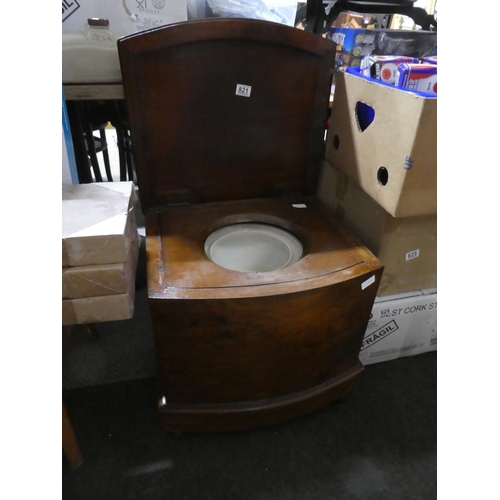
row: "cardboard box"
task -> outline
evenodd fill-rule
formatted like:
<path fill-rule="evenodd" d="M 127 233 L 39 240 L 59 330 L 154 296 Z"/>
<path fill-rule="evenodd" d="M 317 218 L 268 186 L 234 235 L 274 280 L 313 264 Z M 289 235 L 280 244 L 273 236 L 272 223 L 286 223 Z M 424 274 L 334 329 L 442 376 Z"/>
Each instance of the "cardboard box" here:
<path fill-rule="evenodd" d="M 127 293 L 130 281 L 135 281 L 135 277 L 137 266 L 139 247 L 139 239 L 136 224 L 130 224 L 130 234 L 128 242 L 128 259 L 122 263 L 68 267 L 62 269 L 62 299 L 71 299 L 110 295 Z"/>
<path fill-rule="evenodd" d="M 83 324 L 88 324 L 109 321 L 113 321 L 124 320 L 132 318 L 134 313 L 135 289 L 135 272 L 137 264 L 137 258 L 132 257 L 131 261 L 133 268 L 131 275 L 125 280 L 126 288 L 124 292 L 114 294 L 71 299 L 62 299 L 62 325 Z"/>
<path fill-rule="evenodd" d="M 437 289 L 421 290 L 399 295 L 376 299 L 373 308 L 361 348 L 359 356 L 360 361 L 365 365 L 423 353 L 437 350 Z"/>
<path fill-rule="evenodd" d="M 326 158 L 355 182 L 394 217 L 404 217 L 437 214 L 437 98 L 424 97 L 415 93 L 396 88 L 366 77 L 339 71 L 326 143 Z"/>
<path fill-rule="evenodd" d="M 369 14 L 362 14 L 351 11 L 344 11 L 339 13 L 337 17 L 333 22 L 331 26 L 333 28 L 351 28 L 355 29 L 364 28 L 370 29 L 370 27 L 374 27 L 375 22 L 376 22 L 373 16 Z"/>
<path fill-rule="evenodd" d="M 62 267 L 122 263 L 128 258 L 128 242 L 132 226 L 136 225 L 133 209 L 138 201 L 133 182 L 104 182 L 97 183 L 62 186 Z"/>
<path fill-rule="evenodd" d="M 381 260 L 385 267 L 377 294 L 381 297 L 437 286 L 437 215 L 395 218 L 379 205 L 354 182 L 339 170 L 324 162 L 319 180 L 318 197 L 335 211 L 353 233 L 358 236 L 371 251 Z"/>
<path fill-rule="evenodd" d="M 133 317 L 134 311 L 135 289 L 135 279 L 128 282 L 129 288 L 128 293 L 73 299 L 62 299 L 62 325 L 82 324 L 86 324 L 109 321 L 125 320 Z"/>

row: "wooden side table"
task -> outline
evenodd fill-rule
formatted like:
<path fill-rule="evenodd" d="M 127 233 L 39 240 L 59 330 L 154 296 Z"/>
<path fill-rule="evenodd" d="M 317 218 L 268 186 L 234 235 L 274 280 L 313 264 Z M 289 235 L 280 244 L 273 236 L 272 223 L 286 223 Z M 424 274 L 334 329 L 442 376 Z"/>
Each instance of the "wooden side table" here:
<path fill-rule="evenodd" d="M 71 468 L 75 468 L 79 466 L 83 463 L 82 455 L 70 420 L 63 401 L 62 406 L 62 442 L 63 450 L 67 458 Z"/>

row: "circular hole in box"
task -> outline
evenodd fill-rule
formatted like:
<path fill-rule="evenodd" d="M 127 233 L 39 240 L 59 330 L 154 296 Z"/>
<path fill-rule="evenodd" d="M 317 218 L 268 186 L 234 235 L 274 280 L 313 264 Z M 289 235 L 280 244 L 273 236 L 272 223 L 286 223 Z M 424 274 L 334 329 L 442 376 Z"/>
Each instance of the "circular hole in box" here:
<path fill-rule="evenodd" d="M 387 169 L 383 166 L 382 166 L 378 169 L 377 176 L 378 183 L 384 186 L 388 183 L 389 174 Z"/>

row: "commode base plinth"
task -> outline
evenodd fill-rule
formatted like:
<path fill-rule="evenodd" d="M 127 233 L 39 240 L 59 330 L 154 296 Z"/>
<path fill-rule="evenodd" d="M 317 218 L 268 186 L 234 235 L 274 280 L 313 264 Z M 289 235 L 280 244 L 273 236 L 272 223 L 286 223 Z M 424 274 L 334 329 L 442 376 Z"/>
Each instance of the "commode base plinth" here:
<path fill-rule="evenodd" d="M 240 403 L 221 404 L 162 404 L 161 399 L 159 405 L 161 421 L 164 428 L 170 431 L 193 432 L 222 432 L 238 431 L 280 423 L 311 413 L 343 398 L 355 388 L 364 370 L 363 365 L 358 360 L 353 367 L 341 374 L 313 388 L 284 396 Z"/>

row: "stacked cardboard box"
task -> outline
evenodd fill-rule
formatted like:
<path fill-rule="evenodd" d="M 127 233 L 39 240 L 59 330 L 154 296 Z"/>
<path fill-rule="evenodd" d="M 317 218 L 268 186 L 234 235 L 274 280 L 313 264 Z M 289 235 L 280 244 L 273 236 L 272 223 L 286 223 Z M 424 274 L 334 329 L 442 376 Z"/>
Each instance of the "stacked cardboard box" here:
<path fill-rule="evenodd" d="M 385 267 L 378 291 L 378 296 L 394 295 L 437 286 L 437 218 L 435 214 L 410 217 L 394 217 L 372 198 L 355 182 L 343 172 L 330 164 L 324 163 L 320 185 L 319 197 L 336 211 L 338 215 L 344 222 L 368 247 L 383 263 Z"/>
<path fill-rule="evenodd" d="M 135 293 L 135 277 L 138 259 L 139 241 L 134 209 L 137 201 L 133 182 L 103 182 L 98 183 L 62 186 L 62 325 L 81 324 L 128 319 L 133 316 Z"/>
<path fill-rule="evenodd" d="M 370 249 L 383 263 L 385 267 L 377 298 L 390 302 L 404 299 L 417 302 L 421 299 L 421 290 L 437 288 L 437 98 L 430 98 L 378 83 L 343 70 L 338 73 L 336 90 L 327 137 L 325 158 L 320 179 L 318 196 L 338 213 L 345 223 Z M 407 328 L 401 326 L 391 338 L 393 352 L 403 352 L 409 341 L 413 342 L 421 325 L 413 323 Z M 385 348 L 382 340 L 379 347 Z"/>

